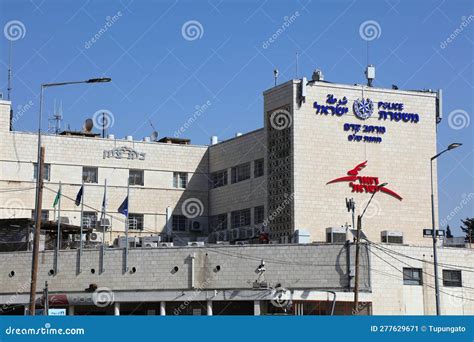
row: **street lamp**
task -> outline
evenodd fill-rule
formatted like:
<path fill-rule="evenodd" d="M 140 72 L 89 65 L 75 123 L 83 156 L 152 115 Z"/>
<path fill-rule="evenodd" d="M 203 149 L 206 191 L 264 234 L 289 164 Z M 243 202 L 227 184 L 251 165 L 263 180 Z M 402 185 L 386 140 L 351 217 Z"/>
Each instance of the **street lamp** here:
<path fill-rule="evenodd" d="M 38 124 L 37 153 L 37 163 L 36 165 L 37 169 L 35 203 L 35 215 L 34 219 L 35 225 L 35 231 L 33 241 L 33 249 L 32 268 L 30 288 L 30 293 L 29 314 L 34 316 L 35 306 L 36 284 L 38 261 L 38 254 L 40 233 L 41 213 L 39 209 L 40 205 L 40 191 L 42 179 L 42 173 L 40 169 L 41 163 L 41 138 L 42 134 L 41 129 L 43 105 L 43 93 L 45 88 L 75 84 L 96 83 L 107 83 L 111 81 L 111 78 L 107 78 L 96 78 L 80 81 L 75 81 L 41 84 L 40 95 L 40 104 Z"/>
<path fill-rule="evenodd" d="M 434 196 L 433 173 L 433 161 L 441 155 L 446 152 L 454 149 L 458 147 L 462 146 L 462 143 L 451 143 L 447 148 L 439 153 L 432 157 L 431 156 L 430 165 L 431 187 L 431 203 L 432 225 L 432 232 L 433 248 L 434 268 L 435 288 L 436 310 L 436 315 L 440 316 L 439 286 L 438 278 L 437 255 L 437 231 L 435 227 L 434 201 Z"/>

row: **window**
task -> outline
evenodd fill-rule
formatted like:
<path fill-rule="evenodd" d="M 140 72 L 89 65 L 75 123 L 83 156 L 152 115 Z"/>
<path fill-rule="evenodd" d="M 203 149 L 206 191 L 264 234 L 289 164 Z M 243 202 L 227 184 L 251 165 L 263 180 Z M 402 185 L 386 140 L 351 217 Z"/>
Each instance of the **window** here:
<path fill-rule="evenodd" d="M 187 173 L 178 172 L 174 172 L 173 175 L 173 187 L 176 188 L 183 188 L 183 189 L 187 187 L 187 179 L 188 181 Z"/>
<path fill-rule="evenodd" d="M 403 268 L 403 281 L 404 285 L 422 285 L 422 270 L 417 268 Z"/>
<path fill-rule="evenodd" d="M 256 178 L 264 175 L 264 160 L 263 158 L 254 161 L 254 177 Z"/>
<path fill-rule="evenodd" d="M 144 171 L 142 170 L 131 169 L 130 171 L 129 169 L 129 184 L 132 185 L 139 185 L 143 186 L 144 184 Z"/>
<path fill-rule="evenodd" d="M 43 176 L 43 180 L 50 181 L 50 177 L 51 165 L 45 163 L 44 165 Z M 38 170 L 37 163 L 33 163 L 34 170 L 34 174 L 33 176 L 36 181 L 37 178 Z"/>
<path fill-rule="evenodd" d="M 49 211 L 47 210 L 42 210 L 41 213 L 41 218 L 42 222 L 50 220 L 49 219 Z M 32 215 L 31 217 L 34 221 L 35 219 L 35 210 L 32 210 Z"/>
<path fill-rule="evenodd" d="M 98 183 L 98 168 L 96 167 L 83 167 L 82 178 L 85 183 Z"/>
<path fill-rule="evenodd" d="M 232 168 L 231 173 L 232 183 L 235 183 L 246 180 L 250 178 L 250 163 L 245 163 Z"/>
<path fill-rule="evenodd" d="M 186 231 L 187 218 L 183 215 L 172 215 L 172 230 L 175 231 Z"/>
<path fill-rule="evenodd" d="M 223 170 L 221 171 L 215 172 L 211 174 L 212 186 L 214 188 L 220 187 L 226 185 L 227 185 L 228 180 L 227 179 L 227 170 Z"/>
<path fill-rule="evenodd" d="M 235 211 L 231 213 L 231 218 L 232 228 L 237 228 L 247 226 L 251 225 L 250 224 L 250 209 L 242 209 L 244 210 Z"/>
<path fill-rule="evenodd" d="M 254 208 L 254 224 L 258 224 L 263 223 L 264 219 L 264 206 L 259 206 Z"/>
<path fill-rule="evenodd" d="M 97 219 L 97 212 L 90 211 L 84 211 L 83 214 L 82 219 L 83 217 L 83 227 L 90 228 L 96 227 Z"/>
<path fill-rule="evenodd" d="M 129 213 L 129 221 L 128 219 L 129 225 L 129 229 L 132 230 L 143 230 L 144 226 L 144 215 L 142 214 Z"/>
<path fill-rule="evenodd" d="M 225 213 L 223 214 L 216 215 L 211 217 L 211 227 L 212 231 L 222 230 L 226 230 L 227 228 L 227 214 Z"/>
<path fill-rule="evenodd" d="M 462 287 L 462 280 L 461 271 L 459 270 L 443 270 L 443 286 L 448 287 Z"/>

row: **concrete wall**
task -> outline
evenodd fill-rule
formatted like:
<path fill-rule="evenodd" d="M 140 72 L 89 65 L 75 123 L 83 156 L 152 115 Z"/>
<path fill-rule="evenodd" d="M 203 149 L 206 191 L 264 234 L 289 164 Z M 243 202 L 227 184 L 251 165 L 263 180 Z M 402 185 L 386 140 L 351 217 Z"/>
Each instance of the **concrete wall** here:
<path fill-rule="evenodd" d="M 52 251 L 41 252 L 39 262 L 38 284 L 39 288 L 47 281 L 51 292 L 81 292 L 92 283 L 116 291 L 172 290 L 191 289 L 191 256 L 194 255 L 194 288 L 205 286 L 208 289 L 251 289 L 253 283 L 258 277 L 256 270 L 263 259 L 266 267 L 265 279 L 273 288 L 278 284 L 289 289 L 328 289 L 346 291 L 349 285 L 347 261 L 354 263 L 354 249 L 350 250 L 351 258 L 347 254 L 347 248 L 343 245 L 328 245 L 272 245 L 192 247 L 141 249 L 131 249 L 129 253 L 128 269 L 137 268 L 135 273 L 123 273 L 123 249 L 106 250 L 104 266 L 106 272 L 99 274 L 99 250 L 85 250 L 82 259 L 82 272 L 77 274 L 77 258 L 78 254 L 76 250 L 62 250 L 59 259 L 59 272 L 54 277 L 47 274 L 53 267 L 54 255 Z M 29 288 L 21 289 L 22 284 L 29 283 L 31 268 L 31 253 L 27 252 L 1 253 L 0 291 L 2 295 L 28 292 Z M 362 290 L 368 291 L 367 258 L 362 258 L 361 277 Z M 176 265 L 180 269 L 176 272 L 172 270 Z M 16 274 L 12 277 L 8 276 L 11 271 Z M 95 273 L 91 273 L 91 269 L 95 269 Z M 215 269 L 219 264 L 220 270 Z"/>

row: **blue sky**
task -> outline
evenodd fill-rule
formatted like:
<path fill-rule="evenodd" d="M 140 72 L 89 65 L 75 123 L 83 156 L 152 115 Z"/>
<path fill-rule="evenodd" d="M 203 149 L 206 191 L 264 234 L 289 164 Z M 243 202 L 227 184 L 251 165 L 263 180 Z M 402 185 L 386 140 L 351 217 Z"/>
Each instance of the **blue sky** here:
<path fill-rule="evenodd" d="M 84 120 L 103 108 L 110 111 L 116 120 L 108 132 L 120 137 L 131 134 L 137 139 L 151 134 L 150 119 L 161 135 L 171 136 L 191 117 L 198 106 L 211 103 L 198 119 L 183 135 L 198 144 L 207 144 L 211 135 L 217 135 L 222 139 L 231 137 L 237 132 L 246 132 L 262 126 L 262 92 L 273 85 L 273 68 L 279 68 L 281 82 L 296 77 L 295 54 L 299 53 L 299 76 L 310 77 L 314 69 L 322 68 L 327 80 L 340 83 L 364 83 L 363 71 L 367 61 L 367 43 L 360 35 L 361 24 L 369 20 L 377 23 L 378 36 L 370 42 L 369 61 L 377 67 L 375 86 L 388 87 L 395 83 L 402 89 L 444 88 L 444 119 L 438 129 L 438 150 L 453 142 L 462 142 L 464 146 L 443 156 L 439 161 L 440 218 L 457 231 L 461 218 L 474 216 L 474 199 L 463 203 L 463 198 L 474 192 L 473 121 L 473 50 L 474 14 L 472 1 L 307 1 L 134 1 L 128 0 L 114 1 L 0 0 L 0 16 L 2 27 L 13 20 L 21 22 L 19 36 L 13 36 L 13 83 L 12 98 L 16 112 L 28 107 L 14 125 L 17 130 L 34 130 L 36 125 L 39 87 L 41 83 L 106 76 L 114 78 L 110 84 L 72 86 L 47 90 L 45 101 L 45 116 L 52 116 L 54 100 L 62 101 L 64 124 L 74 129 L 80 129 Z M 3 35 L 0 40 L 0 89 L 6 96 L 9 41 Z M 273 43 L 264 44 L 286 22 L 291 22 Z M 191 29 L 183 32 L 183 25 L 191 21 Z"/>

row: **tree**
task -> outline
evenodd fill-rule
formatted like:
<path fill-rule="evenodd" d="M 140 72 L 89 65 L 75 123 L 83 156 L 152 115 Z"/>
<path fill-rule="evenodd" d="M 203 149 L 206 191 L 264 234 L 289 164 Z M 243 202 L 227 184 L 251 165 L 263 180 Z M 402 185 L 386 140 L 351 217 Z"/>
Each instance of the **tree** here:
<path fill-rule="evenodd" d="M 474 218 L 467 218 L 464 220 L 460 219 L 463 224 L 461 227 L 461 229 L 465 234 L 466 237 L 465 238 L 467 242 L 474 242 Z"/>

